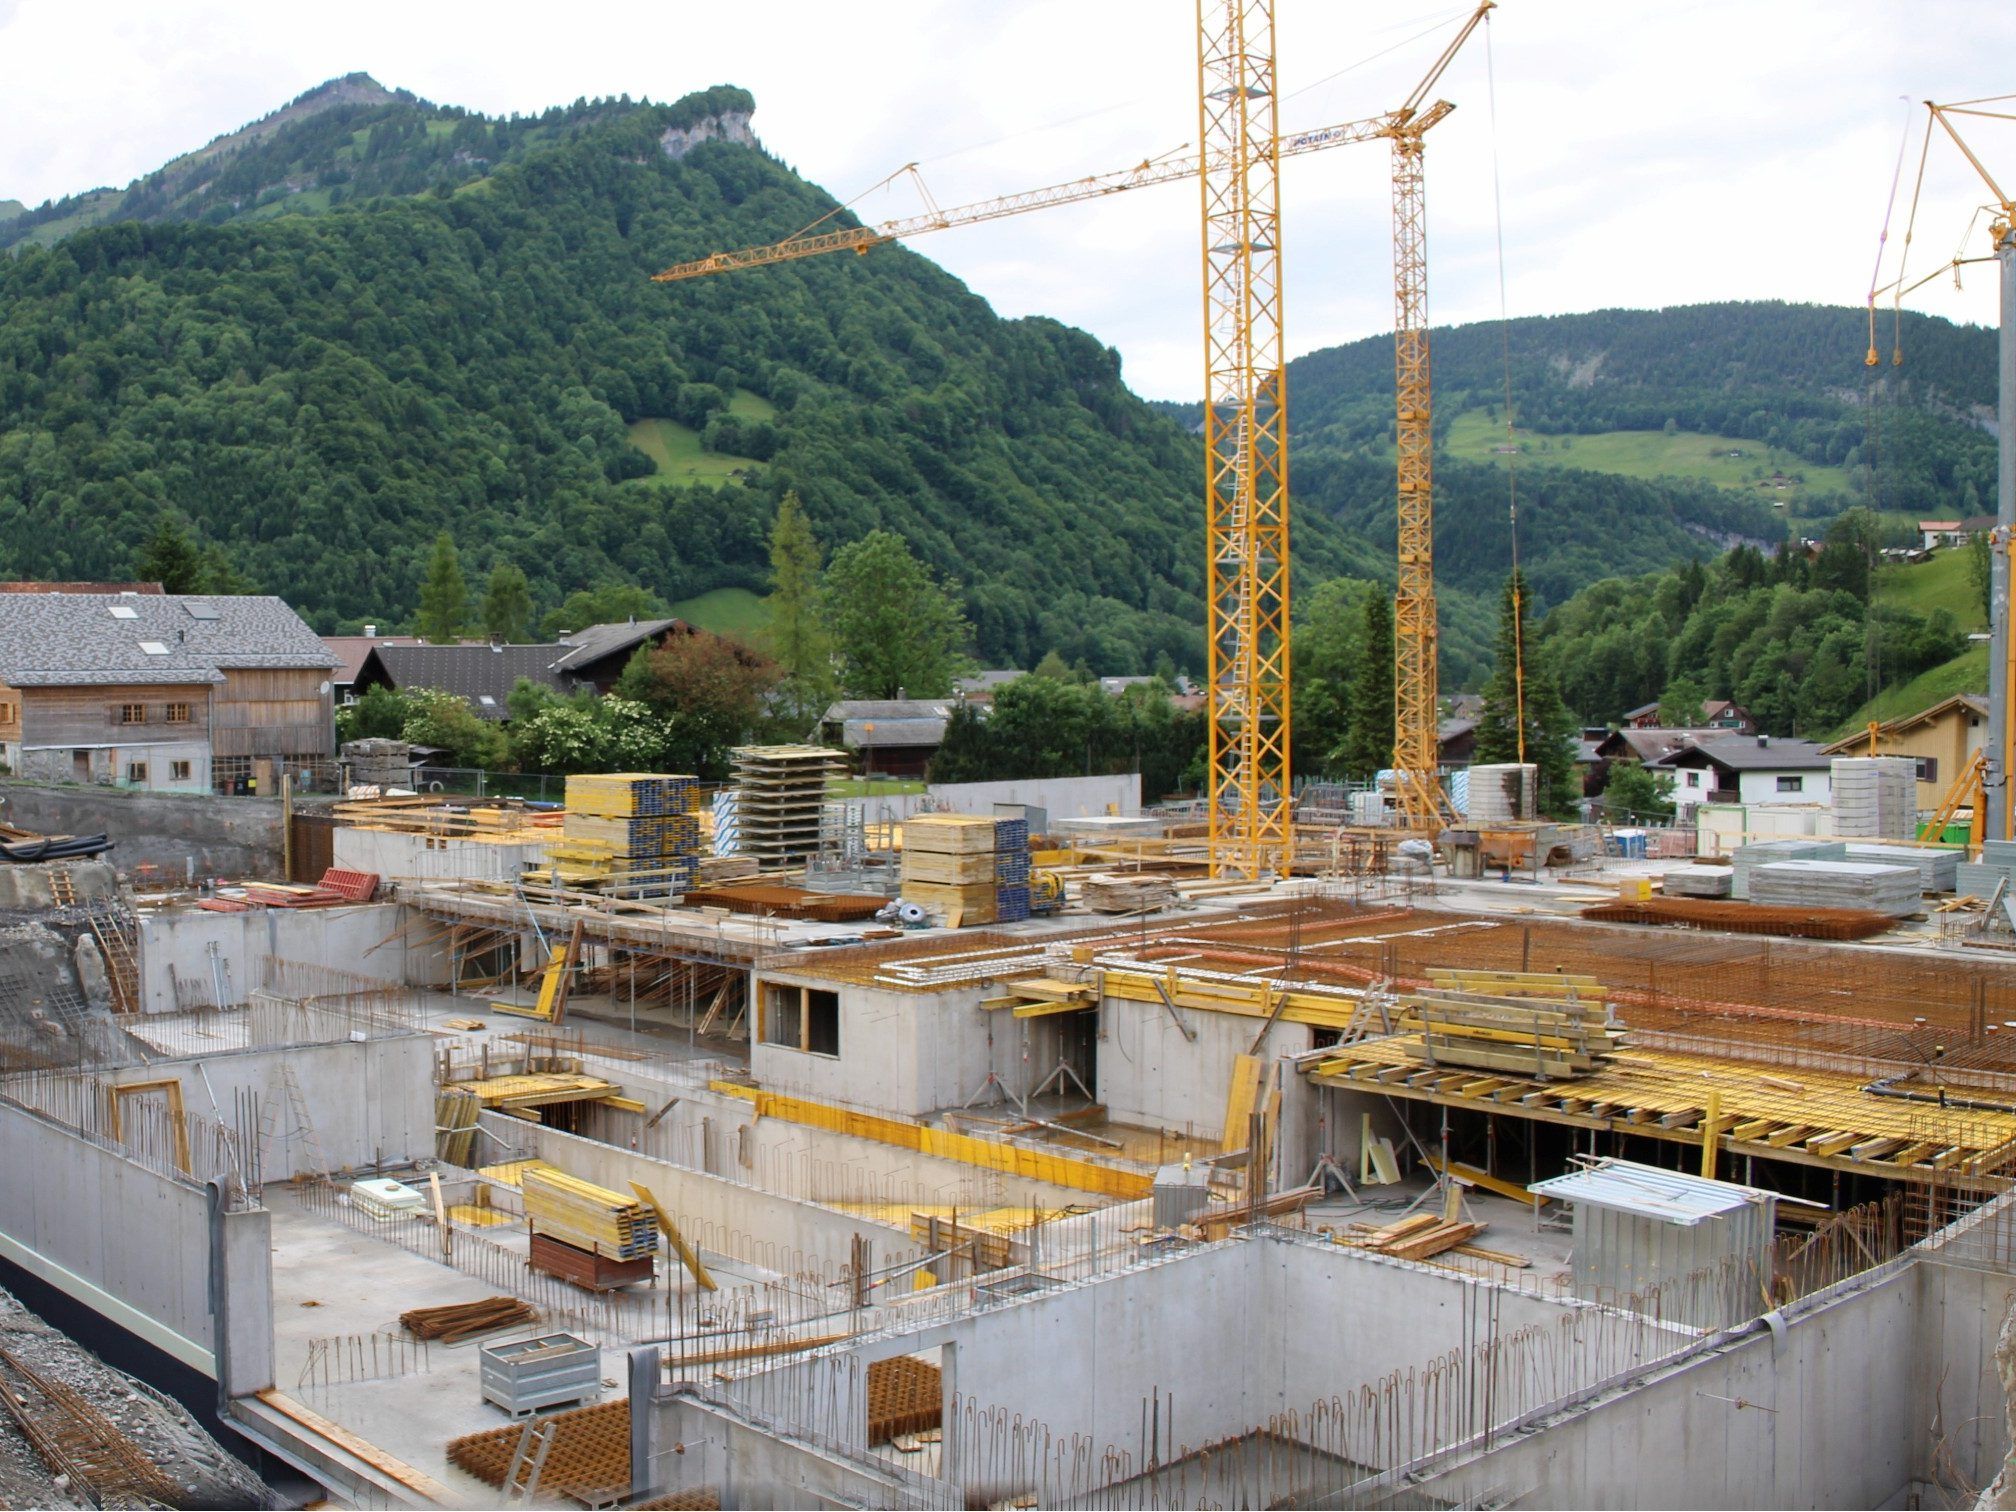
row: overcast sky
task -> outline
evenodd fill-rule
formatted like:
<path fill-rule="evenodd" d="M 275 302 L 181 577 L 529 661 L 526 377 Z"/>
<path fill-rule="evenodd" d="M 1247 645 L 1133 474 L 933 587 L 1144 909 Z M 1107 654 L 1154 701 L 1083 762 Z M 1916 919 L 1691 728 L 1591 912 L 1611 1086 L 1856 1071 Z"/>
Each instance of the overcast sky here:
<path fill-rule="evenodd" d="M 869 4 L 756 0 L 706 6 L 667 0 L 298 6 L 263 0 L 176 0 L 176 4 L 0 0 L 0 196 L 32 203 L 101 184 L 120 185 L 330 77 L 358 70 L 431 99 L 500 114 L 622 92 L 661 100 L 723 81 L 754 91 L 758 135 L 784 161 L 846 200 L 915 158 L 944 206 L 1126 166 L 1195 137 L 1194 11 L 1188 0 L 883 0 Z M 1910 100 L 1983 97 L 2015 87 L 2016 4 L 1998 0 L 1506 0 L 1446 74 L 1438 93 L 1460 107 L 1429 139 L 1431 309 L 1438 325 L 1495 318 L 1500 306 L 1493 162 L 1499 164 L 1507 301 L 1514 316 L 1747 297 L 1858 304 L 1866 293 Z M 1129 382 L 1147 396 L 1190 398 L 1201 388 L 1196 190 L 1174 184 L 921 238 L 914 243 L 1009 315 L 1044 313 L 1087 328 L 1123 353 Z M 1386 148 L 1371 143 L 1313 154 L 1283 166 L 1290 355 L 1391 329 Z M 1283 127 L 1297 130 L 1372 114 L 1399 103 L 1468 11 L 1468 5 L 1278 0 Z M 1984 191 L 1952 150 L 1936 144 L 1912 262 L 1923 271 L 1952 256 Z M 1995 287 L 1985 267 L 1921 290 L 1914 306 L 1960 320 L 1993 320 Z M 859 202 L 868 220 L 915 212 L 914 194 L 894 188 Z M 1891 246 L 1899 244 L 1924 112 L 1916 109 Z M 2016 181 L 2016 129 L 1992 137 L 1983 142 Z"/>

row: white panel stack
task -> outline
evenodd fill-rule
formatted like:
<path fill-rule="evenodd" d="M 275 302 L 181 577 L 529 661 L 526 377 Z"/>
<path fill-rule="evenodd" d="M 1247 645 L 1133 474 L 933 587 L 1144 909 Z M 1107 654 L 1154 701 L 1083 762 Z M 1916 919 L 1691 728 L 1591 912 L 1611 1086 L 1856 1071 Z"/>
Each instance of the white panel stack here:
<path fill-rule="evenodd" d="M 1770 863 L 1806 860 L 1840 860 L 1845 858 L 1846 848 L 1843 843 L 1807 840 L 1774 840 L 1756 842 L 1739 848 L 1734 854 L 1731 897 L 1741 900 L 1750 898 L 1750 879 L 1754 869 Z"/>
<path fill-rule="evenodd" d="M 1867 843 L 1852 843 L 1846 846 L 1847 860 L 1880 864 L 1917 867 L 1921 876 L 1921 891 L 1928 893 L 1953 893 L 1956 889 L 1959 852 L 1949 848 Z"/>
<path fill-rule="evenodd" d="M 1903 757 L 1836 757 L 1831 764 L 1831 798 L 1835 832 L 1843 836 L 1882 839 L 1909 839 L 1914 837 L 1917 817 L 1915 760 Z"/>
<path fill-rule="evenodd" d="M 1760 906 L 1859 909 L 1902 917 L 1919 912 L 1922 907 L 1918 868 L 1846 861 L 1790 861 L 1757 866 L 1750 875 L 1750 901 Z"/>
<path fill-rule="evenodd" d="M 1468 769 L 1468 808 L 1466 816 L 1470 826 L 1485 826 L 1535 818 L 1537 814 L 1537 766 L 1530 764 L 1474 765 Z"/>
<path fill-rule="evenodd" d="M 1733 878 L 1733 868 L 1729 866 L 1686 865 L 1668 869 L 1660 876 L 1662 890 L 1665 896 L 1725 899 L 1730 897 Z"/>

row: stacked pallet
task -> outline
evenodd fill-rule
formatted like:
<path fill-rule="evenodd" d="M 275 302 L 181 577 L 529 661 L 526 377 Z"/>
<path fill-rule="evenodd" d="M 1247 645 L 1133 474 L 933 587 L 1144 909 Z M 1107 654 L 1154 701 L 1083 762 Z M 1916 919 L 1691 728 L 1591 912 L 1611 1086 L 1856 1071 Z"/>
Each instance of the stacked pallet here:
<path fill-rule="evenodd" d="M 1687 865 L 1667 869 L 1661 876 L 1662 891 L 1669 897 L 1730 898 L 1734 870 L 1727 866 Z"/>
<path fill-rule="evenodd" d="M 998 819 L 994 822 L 996 909 L 997 921 L 1005 923 L 1027 919 L 1031 913 L 1029 833 L 1027 819 Z"/>
<path fill-rule="evenodd" d="M 1600 990 L 1540 974 L 1494 973 L 1462 976 L 1463 986 L 1440 986 L 1411 994 L 1400 1001 L 1422 1025 L 1423 1054 L 1429 1063 L 1517 1074 L 1543 1080 L 1592 1074 L 1623 1042 L 1623 1033 L 1611 1020 Z"/>
<path fill-rule="evenodd" d="M 931 814 L 911 816 L 902 826 L 901 892 L 903 898 L 942 916 L 954 928 L 995 922 L 998 916 L 996 872 L 996 821 L 990 817 L 953 814 Z"/>
<path fill-rule="evenodd" d="M 435 1104 L 436 1158 L 447 1164 L 463 1168 L 470 1167 L 482 1104 L 481 1099 L 473 1092 L 461 1087 L 447 1086 L 436 1088 Z"/>
<path fill-rule="evenodd" d="M 1960 853 L 1956 850 L 1938 847 L 1865 843 L 1852 843 L 1847 846 L 1846 860 L 1913 867 L 1920 873 L 1920 890 L 1924 893 L 1950 893 L 1955 891 Z"/>
<path fill-rule="evenodd" d="M 699 858 L 699 819 L 692 811 L 697 794 L 697 778 L 684 775 L 636 774 L 578 774 L 567 777 L 562 839 L 545 847 L 551 862 L 546 875 L 555 886 L 619 892 L 629 896 L 677 896 L 692 885 Z"/>
<path fill-rule="evenodd" d="M 1081 901 L 1093 912 L 1116 914 L 1146 912 L 1166 906 L 1176 900 L 1176 887 L 1170 876 L 1148 873 L 1104 873 L 1085 877 L 1079 884 Z"/>
<path fill-rule="evenodd" d="M 417 1215 L 426 1209 L 426 1201 L 418 1190 L 388 1178 L 353 1181 L 349 1193 L 352 1207 L 377 1221 L 387 1221 Z"/>
<path fill-rule="evenodd" d="M 1779 862 L 1755 868 L 1750 877 L 1750 902 L 1764 907 L 1851 909 L 1903 917 L 1921 911 L 1920 873 L 1916 867 L 1841 860 Z"/>
<path fill-rule="evenodd" d="M 1750 898 L 1750 875 L 1759 866 L 1781 862 L 1809 860 L 1840 860 L 1845 858 L 1846 848 L 1844 843 L 1797 839 L 1755 842 L 1741 847 L 1734 853 L 1731 897 L 1741 900 Z"/>
<path fill-rule="evenodd" d="M 2016 841 L 1984 840 L 1978 862 L 1961 862 L 1956 866 L 1955 887 L 1957 892 L 1987 901 L 1993 899 L 1999 886 L 2011 893 L 2016 893 Z"/>
<path fill-rule="evenodd" d="M 619 1194 L 548 1167 L 527 1169 L 521 1177 L 521 1191 L 527 1220 L 533 1232 L 589 1253 L 624 1260 L 644 1259 L 656 1253 L 659 1246 L 658 1224 L 653 1210 L 630 1195 Z"/>
<path fill-rule="evenodd" d="M 1845 836 L 1887 839 L 1911 838 L 1915 831 L 1917 815 L 1916 761 L 1905 757 L 1841 757 L 1831 761 L 1830 792 L 1834 833 Z"/>
<path fill-rule="evenodd" d="M 732 806 L 732 823 L 727 834 L 719 827 L 722 815 L 717 811 L 716 851 L 722 850 L 725 841 L 733 846 L 733 853 L 754 857 L 765 870 L 787 869 L 801 864 L 820 850 L 822 816 L 829 782 L 847 771 L 847 759 L 841 751 L 809 745 L 740 746 L 732 752 L 737 793 Z"/>

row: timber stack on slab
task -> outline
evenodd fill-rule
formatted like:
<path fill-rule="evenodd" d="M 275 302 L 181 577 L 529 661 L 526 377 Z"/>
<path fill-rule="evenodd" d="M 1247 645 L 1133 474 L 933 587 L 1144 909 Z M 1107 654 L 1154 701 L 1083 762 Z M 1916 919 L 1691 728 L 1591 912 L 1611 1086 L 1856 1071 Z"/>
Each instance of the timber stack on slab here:
<path fill-rule="evenodd" d="M 616 1193 L 549 1167 L 527 1169 L 521 1176 L 521 1192 L 527 1220 L 533 1231 L 588 1252 L 623 1260 L 647 1259 L 658 1251 L 659 1235 L 655 1213 L 632 1195 Z"/>
<path fill-rule="evenodd" d="M 995 923 L 998 917 L 998 891 L 996 877 L 996 821 L 991 817 L 954 814 L 928 814 L 909 817 L 902 825 L 901 897 L 942 916 L 950 927 L 962 927 Z"/>
<path fill-rule="evenodd" d="M 822 818 L 829 781 L 845 773 L 848 760 L 843 752 L 811 745 L 738 746 L 732 753 L 736 791 L 729 828 L 736 854 L 753 857 L 764 870 L 786 869 L 800 865 L 820 850 Z M 720 813 L 717 808 L 717 849 L 723 838 Z"/>
<path fill-rule="evenodd" d="M 693 809 L 699 787 L 691 775 L 635 774 L 574 774 L 566 779 L 566 806 L 561 840 L 548 845 L 547 879 L 557 886 L 614 892 L 626 896 L 678 896 L 693 884 L 698 862 L 699 820 Z"/>
<path fill-rule="evenodd" d="M 1428 1062 L 1525 1075 L 1541 1081 L 1592 1074 L 1624 1041 L 1594 980 L 1549 973 L 1481 972 L 1432 972 L 1432 988 L 1403 997 L 1400 1002 L 1423 1026 L 1422 1050 Z"/>

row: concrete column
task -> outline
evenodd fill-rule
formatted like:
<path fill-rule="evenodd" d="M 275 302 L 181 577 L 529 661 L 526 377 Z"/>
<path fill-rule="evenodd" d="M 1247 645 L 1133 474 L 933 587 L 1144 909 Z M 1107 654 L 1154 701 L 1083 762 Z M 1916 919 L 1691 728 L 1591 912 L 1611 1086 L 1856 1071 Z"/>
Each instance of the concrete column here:
<path fill-rule="evenodd" d="M 2004 230 L 1998 253 L 2000 280 L 2000 340 L 1999 344 L 1997 546 L 1992 558 L 1991 649 L 1989 680 L 1990 718 L 1987 752 L 1987 820 L 1983 835 L 1988 839 L 2001 839 L 2009 834 L 2009 777 L 2004 757 L 2010 735 L 2010 565 L 2008 552 L 2016 535 L 2016 230 Z"/>

